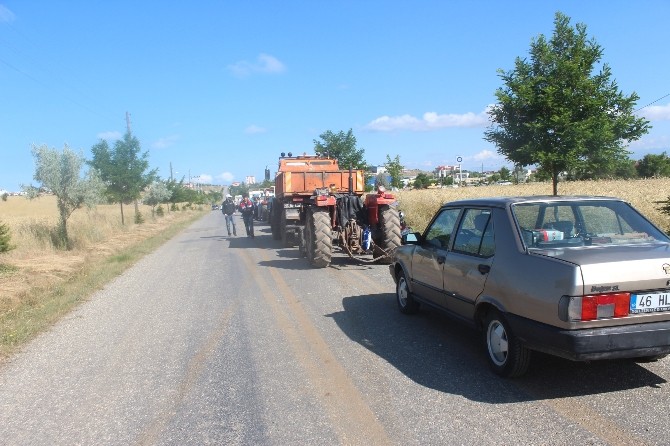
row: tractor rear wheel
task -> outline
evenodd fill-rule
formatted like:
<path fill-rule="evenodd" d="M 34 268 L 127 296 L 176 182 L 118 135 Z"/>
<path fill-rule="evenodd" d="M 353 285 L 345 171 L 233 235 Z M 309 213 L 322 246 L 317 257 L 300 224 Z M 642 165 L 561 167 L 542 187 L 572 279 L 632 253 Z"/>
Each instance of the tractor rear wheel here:
<path fill-rule="evenodd" d="M 328 212 L 315 209 L 309 209 L 307 217 L 307 221 L 305 229 L 305 244 L 307 258 L 312 266 L 319 268 L 324 268 L 330 265 L 332 256 L 332 231 Z"/>
<path fill-rule="evenodd" d="M 282 241 L 282 245 L 285 247 L 289 247 L 293 246 L 293 244 L 289 235 L 287 232 L 286 228 L 287 224 L 286 217 L 286 213 L 282 212 L 280 219 L 280 223 L 279 227 L 280 229 L 280 236 Z"/>
<path fill-rule="evenodd" d="M 374 258 L 378 259 L 379 263 L 385 264 L 389 264 L 393 261 L 390 256 L 401 244 L 401 239 L 400 218 L 397 210 L 388 205 L 382 205 L 379 209 L 379 214 L 378 218 L 379 226 L 379 239 L 376 243 L 379 249 L 375 249 L 373 253 Z"/>
<path fill-rule="evenodd" d="M 275 202 L 270 214 L 270 224 L 271 228 L 272 236 L 274 240 L 279 240 L 282 238 L 280 225 L 281 217 L 280 213 L 283 213 L 283 209 L 279 209 L 279 202 Z"/>

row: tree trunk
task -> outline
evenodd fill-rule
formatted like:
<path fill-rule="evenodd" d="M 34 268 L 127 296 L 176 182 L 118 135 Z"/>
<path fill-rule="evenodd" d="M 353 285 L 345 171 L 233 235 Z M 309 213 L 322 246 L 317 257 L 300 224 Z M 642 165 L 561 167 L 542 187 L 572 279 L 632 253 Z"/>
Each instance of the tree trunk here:
<path fill-rule="evenodd" d="M 121 215 L 122 225 L 125 225 L 124 216 L 123 207 L 123 203 L 124 202 L 120 201 L 120 205 Z"/>
<path fill-rule="evenodd" d="M 70 246 L 67 229 L 67 221 L 68 215 L 67 210 L 64 203 L 62 202 L 60 196 L 59 198 L 58 206 L 59 212 L 59 221 L 57 230 L 58 234 L 57 236 L 62 246 L 65 250 L 69 250 Z"/>

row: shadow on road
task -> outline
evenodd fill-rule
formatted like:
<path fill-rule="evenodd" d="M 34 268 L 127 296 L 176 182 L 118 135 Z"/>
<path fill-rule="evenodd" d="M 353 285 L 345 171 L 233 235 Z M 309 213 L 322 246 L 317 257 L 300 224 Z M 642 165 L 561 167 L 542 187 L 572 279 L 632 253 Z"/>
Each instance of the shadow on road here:
<path fill-rule="evenodd" d="M 443 392 L 462 395 L 468 399 L 496 404 L 568 397 L 620 391 L 634 388 L 657 387 L 667 381 L 630 360 L 583 362 L 575 362 L 534 352 L 531 367 L 527 374 L 517 379 L 503 379 L 491 372 L 487 364 L 480 333 L 433 310 L 423 310 L 412 316 L 403 315 L 397 310 L 394 294 L 385 294 L 354 296 L 343 299 L 343 311 L 329 314 L 348 337 L 386 361 L 418 384 Z"/>

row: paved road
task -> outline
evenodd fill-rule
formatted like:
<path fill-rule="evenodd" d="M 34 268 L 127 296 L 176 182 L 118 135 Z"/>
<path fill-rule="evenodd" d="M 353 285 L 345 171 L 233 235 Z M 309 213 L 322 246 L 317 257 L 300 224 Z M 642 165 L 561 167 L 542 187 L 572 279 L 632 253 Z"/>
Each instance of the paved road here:
<path fill-rule="evenodd" d="M 627 361 L 581 364 L 536 354 L 528 376 L 510 381 L 496 377 L 488 369 L 476 333 L 433 312 L 423 311 L 417 316 L 402 316 L 395 307 L 392 282 L 384 265 L 360 264 L 338 255 L 330 269 L 310 270 L 294 249 L 285 249 L 271 238 L 268 226 L 258 226 L 255 239 L 227 237 L 221 212 L 210 213 L 100 291 L 87 302 L 0 367 L 0 445 L 337 445 L 422 445 L 433 444 L 464 445 L 667 444 L 670 438 L 670 358 L 644 366 Z M 240 221 L 237 234 L 245 233 Z"/>

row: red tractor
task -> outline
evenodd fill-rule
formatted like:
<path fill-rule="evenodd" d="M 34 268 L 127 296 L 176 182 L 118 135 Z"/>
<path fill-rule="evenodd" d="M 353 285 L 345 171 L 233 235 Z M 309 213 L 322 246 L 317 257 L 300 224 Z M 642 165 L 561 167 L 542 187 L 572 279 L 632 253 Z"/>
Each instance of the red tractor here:
<path fill-rule="evenodd" d="M 317 156 L 294 156 L 290 154 L 279 158 L 279 167 L 275 181 L 275 197 L 272 202 L 270 222 L 274 239 L 283 241 L 284 246 L 298 245 L 302 253 L 314 267 L 322 268 L 330 265 L 334 245 L 352 257 L 372 255 L 372 260 L 390 264 L 392 252 L 400 245 L 401 233 L 399 214 L 393 205 L 397 199 L 380 187 L 375 193 L 365 194 L 364 172 L 360 170 L 340 170 L 336 160 Z"/>

